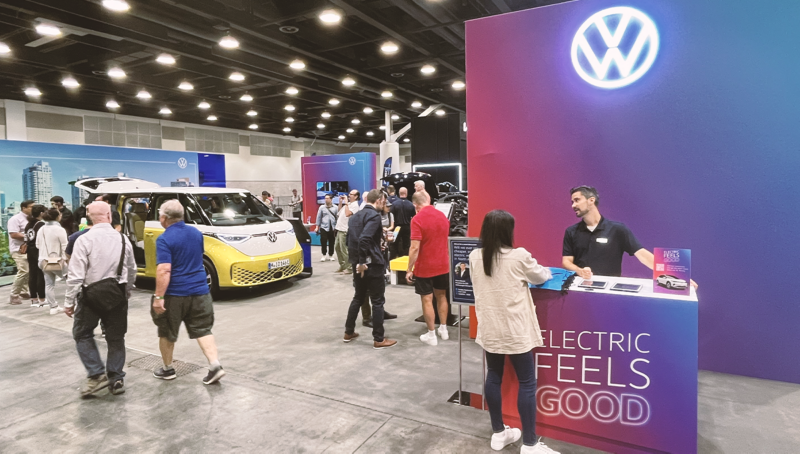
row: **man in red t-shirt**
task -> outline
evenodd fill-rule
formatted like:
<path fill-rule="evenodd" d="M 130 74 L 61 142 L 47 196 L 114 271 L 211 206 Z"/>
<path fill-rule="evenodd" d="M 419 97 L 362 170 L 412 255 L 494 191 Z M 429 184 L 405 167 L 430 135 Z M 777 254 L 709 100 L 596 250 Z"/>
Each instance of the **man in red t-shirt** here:
<path fill-rule="evenodd" d="M 450 223 L 446 216 L 430 204 L 430 200 L 425 192 L 416 192 L 411 199 L 418 214 L 412 218 L 410 239 L 411 243 L 406 279 L 415 284 L 415 292 L 421 296 L 423 313 L 428 332 L 420 336 L 420 340 L 426 344 L 434 346 L 438 343 L 435 330 L 433 299 L 436 299 L 440 319 L 439 334 L 446 341 L 449 337 L 446 324 L 448 316 L 448 305 L 446 295 L 449 275 L 448 239 Z"/>

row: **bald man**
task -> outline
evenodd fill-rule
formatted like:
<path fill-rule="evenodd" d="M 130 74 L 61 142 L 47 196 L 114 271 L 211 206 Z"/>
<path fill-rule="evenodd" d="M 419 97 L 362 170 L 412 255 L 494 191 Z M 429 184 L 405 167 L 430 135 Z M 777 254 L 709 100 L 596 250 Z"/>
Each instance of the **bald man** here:
<path fill-rule="evenodd" d="M 425 184 L 423 180 L 418 180 L 414 182 L 415 194 L 418 193 L 424 193 L 427 199 L 427 202 L 430 206 L 431 202 L 431 198 L 429 194 L 427 192 L 425 188 Z"/>
<path fill-rule="evenodd" d="M 408 199 L 408 188 L 401 187 L 398 192 L 399 196 L 392 205 L 391 212 L 395 220 L 395 227 L 399 227 L 400 230 L 396 239 L 391 246 L 394 249 L 393 254 L 394 258 L 408 255 L 410 247 L 410 227 L 412 218 L 417 214 L 414 205 Z"/>

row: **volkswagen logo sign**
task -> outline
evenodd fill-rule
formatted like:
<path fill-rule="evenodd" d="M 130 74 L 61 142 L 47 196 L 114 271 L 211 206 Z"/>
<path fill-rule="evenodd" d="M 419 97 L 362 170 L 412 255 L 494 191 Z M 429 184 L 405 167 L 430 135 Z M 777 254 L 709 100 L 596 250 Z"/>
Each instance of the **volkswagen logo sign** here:
<path fill-rule="evenodd" d="M 654 23 L 647 15 L 636 9 L 628 7 L 613 7 L 601 11 L 593 15 L 584 22 L 578 30 L 572 42 L 571 57 L 574 68 L 583 80 L 599 88 L 614 89 L 626 86 L 641 78 L 650 68 L 655 60 L 659 49 L 659 38 L 657 29 Z"/>
<path fill-rule="evenodd" d="M 267 238 L 270 242 L 275 243 L 278 239 L 276 232 L 270 231 L 267 234 Z"/>
<path fill-rule="evenodd" d="M 356 163 L 356 158 L 354 157 L 350 157 L 348 160 L 348 161 L 350 165 L 355 165 Z"/>
<path fill-rule="evenodd" d="M 184 169 L 188 166 L 188 161 L 184 158 L 179 158 L 178 162 L 177 160 L 177 166 L 178 164 L 179 168 Z"/>

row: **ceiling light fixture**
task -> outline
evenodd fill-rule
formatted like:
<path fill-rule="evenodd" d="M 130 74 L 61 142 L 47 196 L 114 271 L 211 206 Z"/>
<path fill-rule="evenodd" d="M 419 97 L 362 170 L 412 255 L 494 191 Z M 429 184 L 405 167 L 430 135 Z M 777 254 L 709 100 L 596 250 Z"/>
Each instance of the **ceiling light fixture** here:
<path fill-rule="evenodd" d="M 386 128 L 386 126 L 384 125 L 380 125 L 379 128 L 381 130 L 385 130 Z"/>
<path fill-rule="evenodd" d="M 246 93 L 240 97 L 240 100 L 245 102 L 249 102 L 253 101 L 253 97 L 249 94 Z"/>
<path fill-rule="evenodd" d="M 321 123 L 320 122 L 317 126 L 317 128 L 322 129 L 326 128 L 325 127 L 325 125 Z"/>
<path fill-rule="evenodd" d="M 340 104 L 340 101 L 336 98 L 332 98 L 328 101 L 330 105 L 335 106 Z"/>
<path fill-rule="evenodd" d="M 294 121 L 293 117 L 288 117 L 284 120 L 288 123 L 293 123 L 295 120 Z"/>
<path fill-rule="evenodd" d="M 329 112 L 325 111 L 326 112 L 322 112 L 321 117 L 325 119 L 327 119 L 331 117 L 331 114 Z"/>
<path fill-rule="evenodd" d="M 291 112 L 296 110 L 296 109 L 292 104 L 288 104 L 283 108 L 287 111 Z"/>
<path fill-rule="evenodd" d="M 106 107 L 110 109 L 116 109 L 120 108 L 120 106 L 116 101 L 112 100 L 106 103 Z"/>
<path fill-rule="evenodd" d="M 454 81 L 452 84 L 452 88 L 456 90 L 461 90 L 465 88 L 465 84 L 463 81 L 457 80 L 459 81 Z"/>
<path fill-rule="evenodd" d="M 393 42 L 389 41 L 382 44 L 381 48 L 380 48 L 383 53 L 388 55 L 395 54 L 399 49 L 398 45 Z"/>
<path fill-rule="evenodd" d="M 6 44 L 4 43 L 0 43 L 0 55 L 6 55 L 10 53 L 11 51 L 10 47 Z"/>
<path fill-rule="evenodd" d="M 239 43 L 236 39 L 229 35 L 225 35 L 219 42 L 219 45 L 224 48 L 229 49 L 234 49 L 239 47 Z"/>
<path fill-rule="evenodd" d="M 422 107 L 422 103 L 418 101 L 413 101 L 411 105 L 412 108 L 420 108 Z"/>
<path fill-rule="evenodd" d="M 63 86 L 70 89 L 74 89 L 80 87 L 80 83 L 74 78 L 70 76 L 66 77 L 61 82 Z"/>
<path fill-rule="evenodd" d="M 391 91 L 386 90 L 381 93 L 381 96 L 384 98 L 391 98 L 393 95 Z"/>
<path fill-rule="evenodd" d="M 406 138 L 402 141 L 405 143 L 409 143 L 410 141 L 410 139 L 408 138 Z"/>
<path fill-rule="evenodd" d="M 318 19 L 327 24 L 335 24 L 340 22 L 342 18 L 341 14 L 337 10 L 328 9 L 321 12 Z"/>
<path fill-rule="evenodd" d="M 203 109 L 208 109 L 211 107 L 209 103 L 205 101 L 203 101 L 198 104 L 198 108 Z"/>
<path fill-rule="evenodd" d="M 215 115 L 209 115 L 207 118 L 208 121 L 217 121 L 218 119 L 219 118 Z"/>
<path fill-rule="evenodd" d="M 249 129 L 253 130 L 257 130 L 259 127 L 258 125 L 254 123 L 249 125 Z"/>
<path fill-rule="evenodd" d="M 398 121 L 400 119 L 399 115 L 393 114 L 392 116 L 391 114 L 391 119 L 394 121 Z"/>
<path fill-rule="evenodd" d="M 443 116 L 447 113 L 442 109 L 439 109 L 434 113 L 438 116 Z"/>
<path fill-rule="evenodd" d="M 233 72 L 229 77 L 230 80 L 240 82 L 245 80 L 245 76 L 242 73 L 238 72 Z"/>
<path fill-rule="evenodd" d="M 171 115 L 172 113 L 171 109 L 168 108 L 168 107 L 164 107 L 160 109 L 159 114 L 164 115 Z"/>
<path fill-rule="evenodd" d="M 355 81 L 354 79 L 348 76 L 342 80 L 342 85 L 349 87 L 354 86 L 356 82 Z"/>
<path fill-rule="evenodd" d="M 344 140 L 345 138 L 345 136 L 343 135 L 339 135 L 338 138 L 340 140 Z"/>
<path fill-rule="evenodd" d="M 156 62 L 157 62 L 164 65 L 172 65 L 176 63 L 176 62 L 175 58 L 171 55 L 166 53 L 162 53 L 156 58 Z"/>
<path fill-rule="evenodd" d="M 259 115 L 258 114 L 256 111 L 251 109 L 246 114 L 247 116 L 251 116 L 252 117 Z"/>
<path fill-rule="evenodd" d="M 435 66 L 429 65 L 423 65 L 420 70 L 422 74 L 428 75 L 433 74 L 436 70 Z"/>
<path fill-rule="evenodd" d="M 190 83 L 186 81 L 182 81 L 178 87 L 181 90 L 186 91 L 190 91 L 194 89 L 194 86 Z"/>
<path fill-rule="evenodd" d="M 291 128 L 287 127 L 285 127 L 284 129 L 283 127 L 283 132 L 287 133 L 291 132 Z"/>
<path fill-rule="evenodd" d="M 354 131 L 354 129 L 352 128 L 347 128 L 346 131 L 348 133 L 353 133 Z"/>
<path fill-rule="evenodd" d="M 296 95 L 300 92 L 299 91 L 296 87 L 290 86 L 284 92 L 290 95 Z"/>
<path fill-rule="evenodd" d="M 125 12 L 130 9 L 130 5 L 124 0 L 103 0 L 102 5 L 107 9 L 117 12 Z"/>
<path fill-rule="evenodd" d="M 289 67 L 292 69 L 296 70 L 300 70 L 305 69 L 306 65 L 302 60 L 296 59 L 290 63 Z"/>
<path fill-rule="evenodd" d="M 363 110 L 364 113 L 366 114 L 370 114 L 374 112 L 374 110 L 370 107 L 365 107 Z"/>
<path fill-rule="evenodd" d="M 53 25 L 44 23 L 39 23 L 41 24 L 36 25 L 36 31 L 40 34 L 44 36 L 59 36 L 62 34 L 61 30 L 57 27 Z"/>
<path fill-rule="evenodd" d="M 108 76 L 112 78 L 117 79 L 125 78 L 126 74 L 121 68 L 117 67 L 112 67 L 114 68 L 109 69 L 107 73 Z"/>
<path fill-rule="evenodd" d="M 34 87 L 29 87 L 24 90 L 25 94 L 32 97 L 38 97 L 42 94 L 40 90 Z"/>
<path fill-rule="evenodd" d="M 136 94 L 137 98 L 145 100 L 148 100 L 152 98 L 152 96 L 149 92 L 144 89 L 142 89 Z"/>
<path fill-rule="evenodd" d="M 374 132 L 372 131 L 368 131 L 366 134 L 366 135 L 372 137 L 370 136 L 374 136 Z"/>
<path fill-rule="evenodd" d="M 360 120 L 358 118 L 354 118 L 351 122 L 352 124 L 356 125 L 360 124 Z"/>

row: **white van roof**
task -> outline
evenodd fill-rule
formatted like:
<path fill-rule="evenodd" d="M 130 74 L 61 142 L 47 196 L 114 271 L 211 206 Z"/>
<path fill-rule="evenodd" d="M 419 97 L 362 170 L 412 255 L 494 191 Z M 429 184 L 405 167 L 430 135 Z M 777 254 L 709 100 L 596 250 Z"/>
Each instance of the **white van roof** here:
<path fill-rule="evenodd" d="M 144 180 L 126 177 L 111 177 L 107 178 L 92 178 L 80 180 L 74 183 L 75 187 L 93 194 L 105 193 L 112 194 L 120 194 L 138 192 L 165 193 L 191 193 L 212 194 L 223 193 L 250 192 L 246 189 L 228 188 L 196 187 L 162 187 L 155 183 Z"/>

